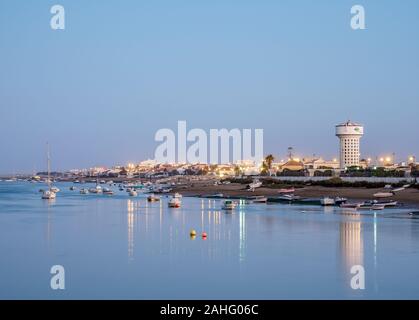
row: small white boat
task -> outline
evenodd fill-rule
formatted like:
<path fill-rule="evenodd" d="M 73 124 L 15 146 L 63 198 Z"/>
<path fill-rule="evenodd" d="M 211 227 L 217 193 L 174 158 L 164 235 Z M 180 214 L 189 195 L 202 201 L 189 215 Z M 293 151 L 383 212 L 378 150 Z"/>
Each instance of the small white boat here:
<path fill-rule="evenodd" d="M 171 208 L 179 208 L 181 205 L 181 200 L 179 198 L 173 197 L 172 197 L 168 203 L 168 207 Z"/>
<path fill-rule="evenodd" d="M 173 197 L 175 198 L 182 199 L 182 195 L 181 194 L 176 192 Z"/>
<path fill-rule="evenodd" d="M 323 206 L 331 206 L 335 205 L 335 199 L 329 197 L 325 197 L 321 199 L 320 200 L 320 204 Z"/>
<path fill-rule="evenodd" d="M 55 193 L 56 193 L 60 192 L 60 189 L 54 186 L 49 189 Z"/>
<path fill-rule="evenodd" d="M 70 189 L 72 191 L 76 190 L 76 187 L 72 186 L 68 189 Z"/>
<path fill-rule="evenodd" d="M 111 189 L 107 188 L 103 188 L 103 194 L 108 195 L 113 195 L 114 193 Z"/>
<path fill-rule="evenodd" d="M 89 190 L 85 188 L 83 188 L 80 190 L 80 194 L 89 194 Z"/>
<path fill-rule="evenodd" d="M 148 196 L 147 199 L 148 202 L 155 202 L 160 201 L 160 198 L 156 196 L 153 194 L 152 194 Z"/>
<path fill-rule="evenodd" d="M 386 198 L 394 196 L 394 193 L 392 192 L 377 192 L 379 193 L 375 193 L 374 196 L 374 197 L 379 198 Z"/>
<path fill-rule="evenodd" d="M 103 190 L 101 186 L 99 185 L 98 185 L 94 188 L 89 189 L 90 194 L 91 193 L 98 194 L 103 192 Z"/>
<path fill-rule="evenodd" d="M 138 194 L 137 191 L 133 190 L 132 189 L 129 193 L 129 196 L 135 197 L 139 195 Z"/>
<path fill-rule="evenodd" d="M 50 171 L 51 171 L 50 158 L 49 144 L 47 142 L 47 159 L 48 175 L 47 182 L 48 186 L 48 190 L 43 191 L 42 196 L 41 198 L 44 199 L 48 200 L 55 199 L 56 197 L 56 192 L 54 192 L 54 188 L 59 191 L 58 188 L 52 187 L 51 188 L 51 184 Z"/>
<path fill-rule="evenodd" d="M 55 199 L 56 197 L 56 193 L 50 190 L 45 190 L 47 191 L 44 191 L 42 195 L 42 199 L 51 200 L 51 199 Z"/>
<path fill-rule="evenodd" d="M 403 187 L 399 187 L 401 188 L 396 188 L 392 190 L 393 193 L 398 192 L 405 190 L 405 188 Z"/>
<path fill-rule="evenodd" d="M 345 203 L 347 202 L 347 198 L 340 197 L 336 197 L 334 200 L 335 204 L 335 206 L 340 206 L 340 205 Z"/>
<path fill-rule="evenodd" d="M 225 210 L 231 210 L 235 209 L 237 205 L 236 202 L 235 202 L 231 200 L 225 200 L 223 203 L 222 209 Z"/>
<path fill-rule="evenodd" d="M 252 183 L 248 185 L 247 191 L 248 190 L 253 192 L 256 188 L 258 188 L 262 186 L 262 182 L 257 179 L 254 179 Z"/>

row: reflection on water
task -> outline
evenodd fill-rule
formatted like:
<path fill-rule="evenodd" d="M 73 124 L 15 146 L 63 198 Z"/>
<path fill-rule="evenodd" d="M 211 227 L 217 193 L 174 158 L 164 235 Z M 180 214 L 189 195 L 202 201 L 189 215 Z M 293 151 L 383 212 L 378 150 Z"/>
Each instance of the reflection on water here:
<path fill-rule="evenodd" d="M 343 271 L 347 289 L 350 290 L 349 284 L 352 276 L 351 272 L 351 268 L 356 265 L 364 266 L 364 257 L 362 229 L 362 225 L 358 214 L 352 214 L 350 218 L 354 221 L 344 221 L 340 222 L 340 247 L 343 265 L 342 271 Z"/>
<path fill-rule="evenodd" d="M 20 192 L 5 192 L 0 182 L 0 255 L 3 261 L 0 265 L 0 298 L 57 298 L 47 285 L 41 287 L 38 280 L 48 274 L 50 264 L 63 264 L 71 275 L 71 285 L 66 292 L 68 298 L 199 299 L 211 298 L 232 299 L 250 299 L 385 298 L 419 298 L 416 281 L 419 258 L 419 228 L 419 220 L 406 217 L 402 209 L 391 209 L 378 213 L 348 214 L 339 208 L 303 207 L 277 204 L 267 205 L 241 203 L 231 214 L 221 209 L 222 201 L 215 199 L 183 198 L 181 209 L 168 209 L 168 198 L 164 197 L 157 203 L 148 203 L 144 195 L 133 198 L 118 190 L 113 198 L 96 195 L 81 195 L 64 185 L 55 202 L 41 201 L 37 187 L 23 183 L 14 187 Z M 366 273 L 366 290 L 354 292 L 350 287 L 350 270 L 353 265 L 364 265 Z M 98 280 L 87 291 L 85 279 L 92 277 Z M 189 236 L 191 228 L 198 232 L 193 242 Z M 206 290 L 193 290 L 184 284 L 193 283 L 195 287 Z M 24 270 L 24 287 L 18 287 Z M 208 235 L 204 240 L 201 235 L 204 231 Z M 395 270 L 404 270 L 394 277 Z M 26 269 L 29 261 L 32 268 Z"/>
<path fill-rule="evenodd" d="M 340 224 L 340 239 L 341 251 L 344 264 L 349 271 L 354 265 L 363 265 L 363 241 L 362 236 L 361 221 L 342 221 Z"/>
<path fill-rule="evenodd" d="M 246 218 L 245 220 L 246 215 L 244 211 L 245 210 L 240 209 L 239 214 L 239 259 L 241 263 L 245 260 L 246 252 Z"/>
<path fill-rule="evenodd" d="M 138 210 L 139 206 L 139 202 L 134 201 L 130 199 L 127 202 L 127 226 L 128 248 L 128 256 L 129 260 L 133 260 L 134 258 L 134 227 L 136 218 L 135 211 Z"/>

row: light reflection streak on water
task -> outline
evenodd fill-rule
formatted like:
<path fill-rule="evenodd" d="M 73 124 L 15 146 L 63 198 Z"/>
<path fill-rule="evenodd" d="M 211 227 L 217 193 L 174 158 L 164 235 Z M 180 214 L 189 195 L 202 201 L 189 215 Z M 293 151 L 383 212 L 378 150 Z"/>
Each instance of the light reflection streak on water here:
<path fill-rule="evenodd" d="M 246 221 L 245 219 L 246 215 L 244 211 L 245 210 L 240 209 L 239 214 L 239 260 L 240 262 L 244 262 L 246 254 Z"/>
<path fill-rule="evenodd" d="M 129 260 L 133 260 L 134 244 L 134 203 L 130 198 L 127 202 L 127 223 L 128 233 L 127 231 L 128 237 L 128 256 Z"/>

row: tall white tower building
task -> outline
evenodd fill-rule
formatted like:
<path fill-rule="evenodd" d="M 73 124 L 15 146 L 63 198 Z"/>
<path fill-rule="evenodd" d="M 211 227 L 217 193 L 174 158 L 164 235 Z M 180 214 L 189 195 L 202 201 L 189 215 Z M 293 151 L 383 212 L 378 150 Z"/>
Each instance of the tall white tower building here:
<path fill-rule="evenodd" d="M 360 160 L 360 140 L 364 133 L 364 129 L 362 125 L 347 121 L 346 123 L 340 124 L 336 126 L 336 135 L 340 140 L 340 168 L 344 169 L 351 166 L 359 166 Z"/>

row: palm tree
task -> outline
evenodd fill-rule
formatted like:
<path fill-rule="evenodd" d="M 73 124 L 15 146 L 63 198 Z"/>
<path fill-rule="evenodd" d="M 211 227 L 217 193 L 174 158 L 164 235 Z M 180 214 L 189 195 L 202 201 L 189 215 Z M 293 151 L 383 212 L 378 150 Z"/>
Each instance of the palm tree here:
<path fill-rule="evenodd" d="M 274 156 L 271 154 L 270 154 L 265 157 L 265 161 L 268 171 L 269 169 L 269 173 L 270 175 L 270 171 L 272 167 L 272 164 L 274 160 Z"/>

